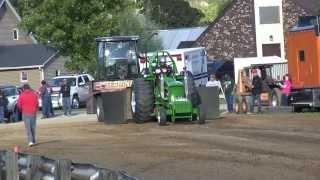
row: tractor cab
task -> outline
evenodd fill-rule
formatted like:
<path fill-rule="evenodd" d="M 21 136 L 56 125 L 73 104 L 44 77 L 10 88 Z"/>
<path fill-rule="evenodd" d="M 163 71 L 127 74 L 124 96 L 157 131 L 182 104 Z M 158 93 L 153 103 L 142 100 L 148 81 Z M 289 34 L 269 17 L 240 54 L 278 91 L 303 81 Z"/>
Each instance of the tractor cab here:
<path fill-rule="evenodd" d="M 140 37 L 136 36 L 115 36 L 111 37 L 103 37 L 95 38 L 98 46 L 98 79 L 103 80 L 123 80 L 134 79 L 138 77 L 139 71 L 139 66 L 137 48 L 137 43 Z"/>

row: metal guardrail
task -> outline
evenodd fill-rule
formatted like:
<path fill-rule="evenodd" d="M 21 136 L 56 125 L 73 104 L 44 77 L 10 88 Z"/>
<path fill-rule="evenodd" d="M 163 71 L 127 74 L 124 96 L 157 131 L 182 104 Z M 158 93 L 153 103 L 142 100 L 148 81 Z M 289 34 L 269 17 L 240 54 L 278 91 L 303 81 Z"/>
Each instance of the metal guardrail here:
<path fill-rule="evenodd" d="M 138 180 L 137 178 L 129 176 L 123 171 L 117 171 L 101 168 L 91 164 L 84 164 L 74 163 L 69 160 L 55 160 L 42 156 L 33 155 L 21 153 L 17 153 L 10 151 L 0 151 L 0 180 Z"/>

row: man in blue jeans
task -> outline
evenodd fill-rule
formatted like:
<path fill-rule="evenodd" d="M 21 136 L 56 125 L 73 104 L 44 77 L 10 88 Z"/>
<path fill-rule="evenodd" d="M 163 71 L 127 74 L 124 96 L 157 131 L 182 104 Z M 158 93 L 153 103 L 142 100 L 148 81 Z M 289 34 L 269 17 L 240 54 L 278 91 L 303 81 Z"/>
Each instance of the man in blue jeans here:
<path fill-rule="evenodd" d="M 252 83 L 252 100 L 250 108 L 250 113 L 254 113 L 254 109 L 255 103 L 257 100 L 258 109 L 258 113 L 261 113 L 261 96 L 263 84 L 261 77 L 258 75 L 258 71 L 256 69 L 252 69 L 251 73 L 252 73 L 253 78 Z"/>
<path fill-rule="evenodd" d="M 35 135 L 36 129 L 36 118 L 38 107 L 38 97 L 36 93 L 32 90 L 28 84 L 24 84 L 26 85 L 23 85 L 23 91 L 20 95 L 17 104 L 22 113 L 22 118 L 25 124 L 25 126 L 27 133 L 29 146 L 34 146 L 36 142 L 36 133 Z"/>
<path fill-rule="evenodd" d="M 222 86 L 224 91 L 227 104 L 227 108 L 229 113 L 232 113 L 233 111 L 233 97 L 235 84 L 233 79 L 227 74 L 223 77 L 223 83 L 222 83 L 223 85 Z"/>
<path fill-rule="evenodd" d="M 62 94 L 63 102 L 64 115 L 67 116 L 71 116 L 71 108 L 70 91 L 70 86 L 67 82 L 67 79 L 64 79 L 60 88 L 60 94 Z"/>

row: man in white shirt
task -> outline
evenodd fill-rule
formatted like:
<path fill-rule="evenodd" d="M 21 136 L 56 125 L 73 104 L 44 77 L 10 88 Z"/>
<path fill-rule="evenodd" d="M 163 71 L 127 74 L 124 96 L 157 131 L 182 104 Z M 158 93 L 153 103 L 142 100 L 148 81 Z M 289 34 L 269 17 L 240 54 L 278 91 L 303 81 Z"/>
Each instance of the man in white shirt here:
<path fill-rule="evenodd" d="M 209 81 L 207 82 L 206 87 L 219 87 L 217 88 L 221 89 L 221 83 L 217 78 L 215 74 L 211 74 L 210 77 Z"/>

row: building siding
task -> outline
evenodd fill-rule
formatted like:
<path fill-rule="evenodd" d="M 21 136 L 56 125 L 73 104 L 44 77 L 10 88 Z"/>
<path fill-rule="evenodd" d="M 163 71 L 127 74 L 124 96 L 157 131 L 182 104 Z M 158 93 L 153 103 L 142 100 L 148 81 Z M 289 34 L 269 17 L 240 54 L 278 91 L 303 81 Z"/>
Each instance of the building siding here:
<path fill-rule="evenodd" d="M 70 58 L 62 56 L 58 56 L 58 57 L 47 64 L 44 68 L 44 79 L 47 80 L 51 79 L 56 76 L 56 71 L 59 70 L 61 75 L 72 73 L 65 67 L 65 64 L 68 60 Z"/>
<path fill-rule="evenodd" d="M 218 59 L 231 60 L 234 58 L 239 58 L 256 57 L 258 53 L 257 54 L 256 32 L 255 23 L 254 0 L 234 0 L 229 7 L 225 10 L 224 14 L 215 20 L 201 36 L 197 41 L 197 45 L 206 47 L 207 52 L 210 59 Z M 297 23 L 299 16 L 316 15 L 314 10 L 304 8 L 301 4 L 296 3 L 296 0 L 282 0 L 282 6 L 284 41 L 282 46 L 286 47 L 286 34 L 290 28 L 291 28 Z M 316 1 L 305 1 L 315 6 L 314 2 Z"/>
<path fill-rule="evenodd" d="M 209 26 L 207 30 L 200 37 L 197 41 L 198 45 L 206 47 L 207 52 L 210 59 L 220 59 L 231 60 L 235 57 L 253 57 L 257 56 L 256 47 L 255 27 L 254 4 L 254 0 L 235 0 L 230 7 L 225 10 L 224 15 L 219 18 Z"/>
<path fill-rule="evenodd" d="M 11 85 L 20 86 L 25 83 L 28 83 L 33 89 L 37 89 L 38 88 L 41 81 L 41 70 L 37 69 L 25 69 L 23 70 L 14 70 L 0 71 L 0 84 L 7 85 Z M 21 73 L 23 72 L 27 72 L 28 76 L 28 82 L 21 82 Z"/>
<path fill-rule="evenodd" d="M 30 36 L 23 32 L 18 28 L 19 22 L 17 18 L 10 9 L 6 3 L 1 9 L 0 7 L 0 11 L 2 11 L 2 16 L 0 16 L 0 45 L 8 45 L 27 44 L 32 44 L 33 42 Z M 13 30 L 15 29 L 19 29 L 19 38 L 18 40 L 14 40 L 13 37 Z"/>

